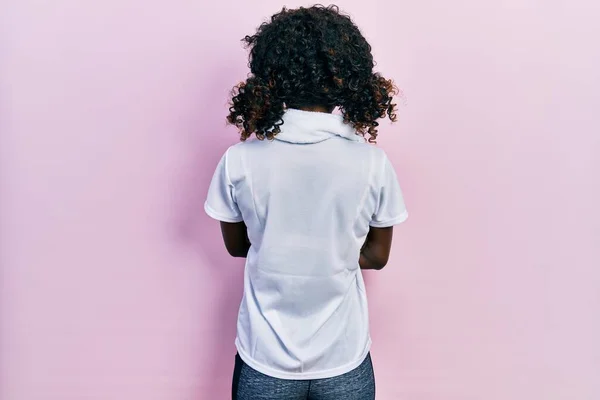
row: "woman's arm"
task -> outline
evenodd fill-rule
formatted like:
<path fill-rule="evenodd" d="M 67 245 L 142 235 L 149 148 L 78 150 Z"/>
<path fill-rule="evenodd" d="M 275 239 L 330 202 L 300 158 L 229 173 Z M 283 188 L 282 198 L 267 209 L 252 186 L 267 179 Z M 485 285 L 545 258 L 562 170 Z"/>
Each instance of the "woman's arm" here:
<path fill-rule="evenodd" d="M 230 255 L 234 257 L 246 258 L 250 247 L 250 243 L 247 232 L 247 228 L 244 222 L 232 223 L 220 222 L 223 239 L 225 244 L 225 245 Z"/>
<path fill-rule="evenodd" d="M 359 264 L 361 269 L 371 269 L 380 270 L 387 264 L 389 257 L 391 247 L 393 232 L 393 227 L 383 228 L 375 228 L 371 227 L 360 255 Z M 231 223 L 221 222 L 221 229 L 224 242 L 229 254 L 234 257 L 245 258 L 250 247 L 250 243 L 247 233 L 247 228 L 244 222 L 236 223 Z"/>
<path fill-rule="evenodd" d="M 371 227 L 360 253 L 359 264 L 361 269 L 370 269 L 381 270 L 388 263 L 391 246 L 393 234 L 393 227 L 381 228 L 377 228 Z"/>

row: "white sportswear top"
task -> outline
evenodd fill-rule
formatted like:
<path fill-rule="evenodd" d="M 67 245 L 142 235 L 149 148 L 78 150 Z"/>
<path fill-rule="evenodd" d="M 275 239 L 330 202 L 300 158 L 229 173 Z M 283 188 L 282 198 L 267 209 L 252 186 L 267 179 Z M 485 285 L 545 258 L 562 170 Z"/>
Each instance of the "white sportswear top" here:
<path fill-rule="evenodd" d="M 224 222 L 246 222 L 251 245 L 246 262 L 244 280 L 244 293 L 238 316 L 236 346 L 241 359 L 256 371 L 281 379 L 319 379 L 341 375 L 357 367 L 366 357 L 370 349 L 367 301 L 364 282 L 359 265 L 359 253 L 370 227 L 388 227 L 403 222 L 408 215 L 393 167 L 382 150 L 367 143 L 338 115 L 289 109 L 283 116 L 284 122 L 274 141 L 247 140 L 229 148 L 219 163 L 210 186 L 205 209 L 209 216 Z"/>

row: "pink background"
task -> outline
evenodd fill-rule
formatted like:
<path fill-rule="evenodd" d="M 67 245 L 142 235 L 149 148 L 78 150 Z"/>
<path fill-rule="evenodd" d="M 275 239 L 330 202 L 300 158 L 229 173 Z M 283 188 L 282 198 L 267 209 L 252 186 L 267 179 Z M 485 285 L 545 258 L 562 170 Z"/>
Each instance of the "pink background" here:
<path fill-rule="evenodd" d="M 246 53 L 238 41 L 281 6 L 281 2 L 126 0 L 80 1 L 6 0 L 0 13 L 1 179 L 1 399 L 6 400 L 164 400 L 227 399 L 230 387 L 235 319 L 241 292 L 242 262 L 226 256 L 217 224 L 204 216 L 202 205 L 210 176 L 223 150 L 237 140 L 235 130 L 224 125 L 228 90 L 246 75 Z M 379 400 L 599 400 L 600 396 L 600 90 L 599 2 L 595 1 L 472 0 L 436 1 L 340 1 L 372 42 L 380 71 L 396 79 L 405 94 L 398 125 L 383 124 L 380 140 L 398 170 L 412 216 L 397 230 L 391 263 L 384 271 L 367 274 Z"/>

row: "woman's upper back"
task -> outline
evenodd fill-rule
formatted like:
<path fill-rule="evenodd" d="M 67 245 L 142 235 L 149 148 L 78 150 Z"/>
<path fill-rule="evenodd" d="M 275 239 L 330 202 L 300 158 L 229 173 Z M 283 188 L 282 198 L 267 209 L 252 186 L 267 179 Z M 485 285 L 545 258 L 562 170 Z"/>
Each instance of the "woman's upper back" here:
<path fill-rule="evenodd" d="M 266 269 L 274 268 L 280 272 L 290 267 L 281 266 L 274 254 L 283 253 L 287 259 L 302 260 L 319 256 L 320 263 L 327 259 L 327 265 L 319 272 L 326 274 L 337 272 L 337 268 L 357 268 L 358 251 L 371 226 L 386 226 L 405 215 L 405 207 L 393 168 L 382 150 L 365 142 L 339 115 L 293 110 L 288 110 L 284 116 L 284 123 L 274 141 L 251 140 L 231 147 L 222 158 L 207 204 L 217 214 L 232 222 L 244 221 L 248 228 L 248 235 L 254 251 L 261 256 L 262 262 L 259 268 Z M 301 267 L 293 267 L 295 275 L 301 273 Z"/>

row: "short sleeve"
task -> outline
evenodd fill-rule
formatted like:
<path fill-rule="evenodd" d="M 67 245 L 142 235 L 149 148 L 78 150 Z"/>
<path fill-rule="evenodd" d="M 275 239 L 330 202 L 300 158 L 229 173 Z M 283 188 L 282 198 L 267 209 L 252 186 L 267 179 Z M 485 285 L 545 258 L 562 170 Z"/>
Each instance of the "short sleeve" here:
<path fill-rule="evenodd" d="M 378 193 L 378 197 L 376 201 L 375 211 L 371 221 L 370 226 L 378 228 L 390 227 L 404 222 L 408 217 L 408 213 L 405 204 L 400 186 L 398 182 L 397 176 L 393 167 L 387 156 L 384 156 L 383 166 L 379 171 L 377 182 Z"/>
<path fill-rule="evenodd" d="M 224 222 L 235 223 L 243 221 L 242 216 L 235 199 L 234 187 L 230 180 L 227 165 L 227 159 L 228 153 L 226 152 L 219 162 L 210 184 L 206 201 L 204 207 L 206 213 L 212 218 Z"/>

